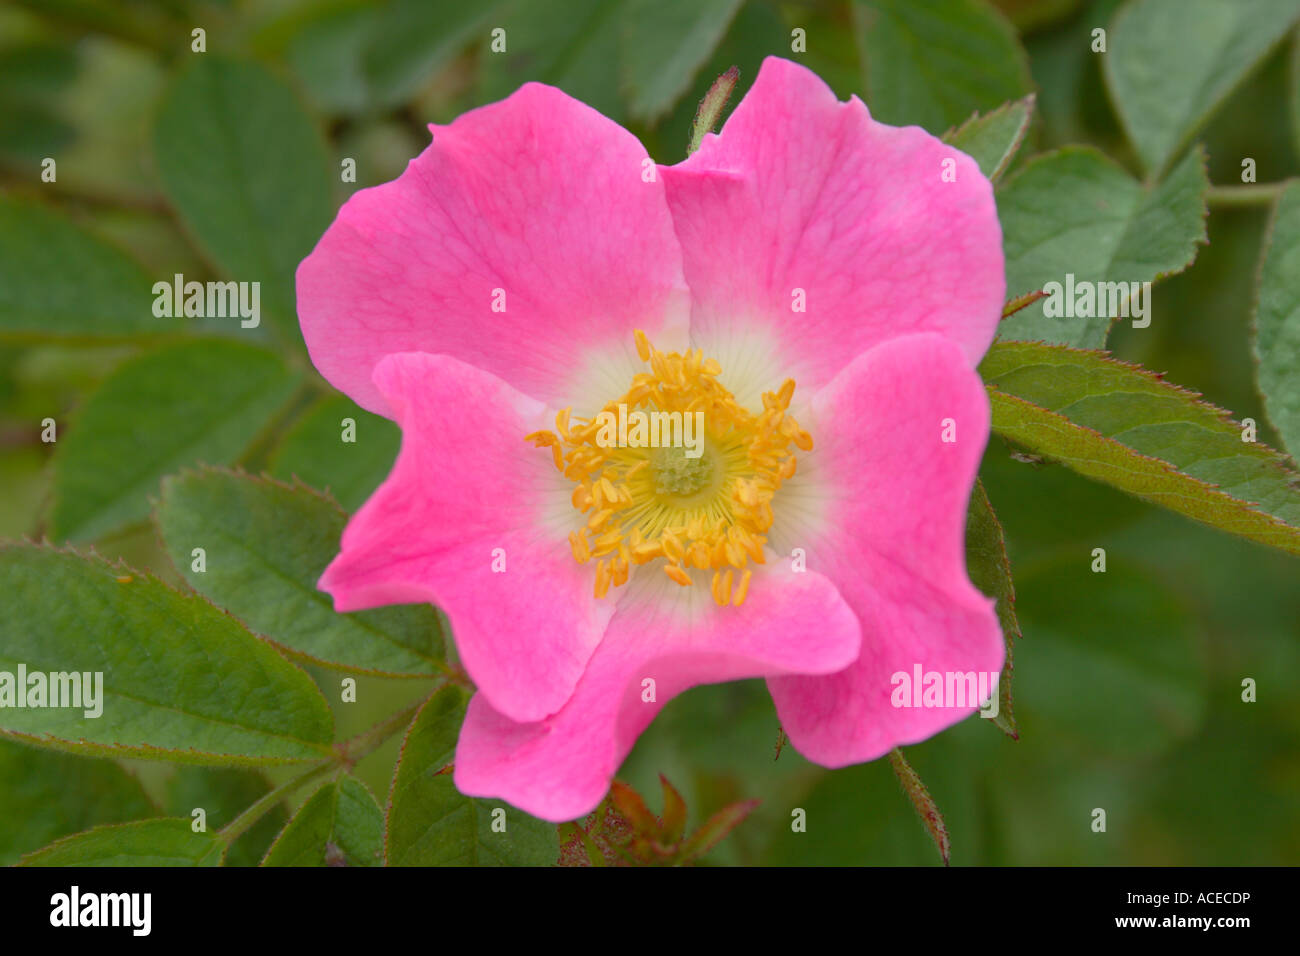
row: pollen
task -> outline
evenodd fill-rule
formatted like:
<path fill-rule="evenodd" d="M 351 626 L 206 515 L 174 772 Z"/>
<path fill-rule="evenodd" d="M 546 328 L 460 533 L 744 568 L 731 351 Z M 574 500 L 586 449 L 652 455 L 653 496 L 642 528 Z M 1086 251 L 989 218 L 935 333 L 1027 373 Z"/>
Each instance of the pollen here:
<path fill-rule="evenodd" d="M 649 368 L 634 375 L 627 391 L 587 419 L 574 416 L 570 407 L 558 411 L 554 431 L 543 430 L 525 436 L 536 448 L 545 449 L 559 471 L 575 484 L 570 500 L 577 515 L 568 539 L 574 559 L 581 564 L 595 563 L 593 593 L 598 599 L 626 583 L 634 566 L 657 565 L 670 580 L 685 588 L 697 583 L 691 570 L 701 571 L 718 606 L 741 606 L 749 593 L 754 564 L 764 563 L 763 547 L 774 520 L 773 499 L 783 482 L 796 474 L 796 453 L 812 450 L 812 437 L 787 413 L 796 385 L 788 378 L 776 391 L 763 393 L 761 410 L 746 409 L 718 380 L 723 369 L 697 349 L 667 353 L 654 348 L 642 330 L 635 331 L 636 354 Z"/>

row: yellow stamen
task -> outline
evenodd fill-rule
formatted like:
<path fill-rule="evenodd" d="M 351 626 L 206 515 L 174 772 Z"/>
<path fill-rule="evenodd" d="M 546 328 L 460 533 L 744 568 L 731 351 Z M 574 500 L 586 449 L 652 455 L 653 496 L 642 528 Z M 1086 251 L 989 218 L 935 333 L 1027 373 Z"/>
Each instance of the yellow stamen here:
<path fill-rule="evenodd" d="M 674 563 L 664 565 L 664 572 L 673 580 L 682 586 L 691 586 L 691 580 L 688 574 L 678 565 Z"/>
<path fill-rule="evenodd" d="M 594 498 L 591 490 L 584 485 L 580 484 L 575 487 L 571 498 L 571 502 L 574 508 L 584 512 L 594 504 Z"/>
<path fill-rule="evenodd" d="M 732 601 L 733 605 L 738 607 L 742 605 L 746 599 L 749 586 L 752 575 L 752 569 L 746 569 L 743 573 L 739 586 L 736 591 Z"/>
<path fill-rule="evenodd" d="M 763 564 L 767 535 L 774 520 L 773 499 L 783 483 L 796 473 L 796 450 L 810 451 L 813 438 L 787 413 L 796 385 L 787 378 L 775 392 L 763 392 L 761 410 L 743 407 L 717 379 L 722 372 L 720 364 L 697 349 L 668 353 L 655 349 L 643 331 L 635 331 L 636 353 L 650 370 L 636 373 L 625 395 L 610 402 L 590 418 L 573 418 L 568 407 L 556 413 L 555 431 L 536 431 L 524 437 L 537 448 L 549 448 L 557 469 L 575 483 L 570 502 L 577 513 L 591 515 L 568 536 L 571 550 L 578 563 L 596 562 L 594 593 L 599 598 L 628 581 L 632 567 L 662 560 L 662 571 L 681 587 L 693 584 L 688 568 L 711 571 L 711 593 L 717 604 L 740 606 L 746 599 L 753 573 L 750 563 Z M 601 415 L 618 415 L 620 406 L 645 413 L 687 416 L 702 412 L 704 432 L 692 458 L 680 446 L 612 443 Z"/>
<path fill-rule="evenodd" d="M 575 559 L 581 564 L 586 563 L 592 557 L 586 538 L 578 532 L 570 532 L 568 537 Z"/>
<path fill-rule="evenodd" d="M 725 573 L 715 572 L 713 595 L 716 603 L 720 606 L 725 606 L 730 602 L 734 576 L 734 569 L 728 568 Z"/>

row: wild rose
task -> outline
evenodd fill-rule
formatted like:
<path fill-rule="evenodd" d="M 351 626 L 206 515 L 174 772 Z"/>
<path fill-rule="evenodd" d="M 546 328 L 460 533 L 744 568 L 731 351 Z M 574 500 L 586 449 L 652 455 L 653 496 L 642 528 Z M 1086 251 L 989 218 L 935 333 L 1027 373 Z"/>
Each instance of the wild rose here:
<path fill-rule="evenodd" d="M 814 73 L 771 57 L 724 127 L 682 164 L 657 167 L 631 133 L 560 91 L 537 83 L 434 130 L 433 142 L 396 181 L 354 195 L 296 274 L 301 324 L 313 362 L 333 385 L 403 428 L 402 448 L 390 476 L 353 518 L 320 584 L 341 612 L 394 603 L 433 602 L 448 614 L 463 665 L 477 686 L 455 756 L 455 783 L 467 795 L 503 797 L 531 814 L 561 822 L 595 807 L 637 737 L 669 698 L 697 684 L 764 676 L 793 747 L 828 768 L 861 762 L 938 732 L 977 706 L 896 707 L 890 700 L 896 672 L 998 672 L 1005 652 L 992 605 L 967 579 L 963 547 L 966 507 L 990 426 L 987 399 L 974 368 L 994 336 L 1005 293 L 1000 231 L 991 188 L 973 160 L 919 129 L 877 124 L 857 97 L 842 104 Z M 698 457 L 680 444 L 601 440 L 600 414 L 617 410 L 704 416 Z"/>

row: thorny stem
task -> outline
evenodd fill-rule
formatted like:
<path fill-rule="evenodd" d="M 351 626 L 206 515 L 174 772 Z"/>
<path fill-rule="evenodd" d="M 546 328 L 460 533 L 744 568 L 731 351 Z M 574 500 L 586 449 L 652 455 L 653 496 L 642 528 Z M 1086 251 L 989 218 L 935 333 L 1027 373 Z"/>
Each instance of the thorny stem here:
<path fill-rule="evenodd" d="M 259 821 L 262 817 L 287 796 L 305 785 L 333 772 L 345 772 L 355 766 L 360 760 L 374 751 L 396 733 L 408 726 L 424 703 L 423 698 L 420 702 L 402 710 L 373 727 L 356 736 L 335 745 L 335 756 L 313 764 L 300 774 L 270 791 L 255 802 L 218 833 L 218 838 L 228 846 Z"/>
<path fill-rule="evenodd" d="M 346 768 L 350 768 L 381 745 L 394 734 L 408 726 L 425 702 L 422 698 L 419 702 L 395 714 L 361 734 L 335 745 L 339 763 Z"/>
<path fill-rule="evenodd" d="M 255 824 L 273 807 L 291 792 L 337 768 L 339 764 L 334 760 L 325 760 L 312 766 L 301 774 L 270 791 L 250 806 L 217 834 L 218 839 L 228 846 Z"/>

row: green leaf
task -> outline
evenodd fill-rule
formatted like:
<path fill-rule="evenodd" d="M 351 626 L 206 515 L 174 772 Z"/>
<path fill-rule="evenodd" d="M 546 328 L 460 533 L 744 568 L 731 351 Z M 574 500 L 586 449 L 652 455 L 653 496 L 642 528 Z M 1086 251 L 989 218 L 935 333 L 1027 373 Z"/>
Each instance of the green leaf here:
<path fill-rule="evenodd" d="M 213 832 L 196 833 L 191 830 L 191 820 L 166 818 L 98 827 L 58 841 L 23 858 L 20 866 L 61 867 L 157 867 L 220 866 L 224 846 Z"/>
<path fill-rule="evenodd" d="M 363 73 L 373 93 L 375 106 L 391 108 L 406 103 L 477 36 L 481 37 L 483 54 L 487 54 L 488 28 L 496 26 L 502 15 L 502 0 L 479 0 L 473 4 L 459 0 L 398 0 L 385 10 L 367 44 L 362 63 Z M 555 19 L 565 19 L 552 10 Z"/>
<path fill-rule="evenodd" d="M 498 10 L 491 26 L 506 30 L 506 51 L 492 52 L 485 34 L 480 62 L 478 101 L 494 101 L 508 96 L 525 82 L 536 81 L 555 86 L 618 122 L 626 112 L 616 83 L 611 81 L 612 65 L 619 61 L 624 11 L 628 0 L 572 0 L 564 5 L 534 0 L 508 0 Z"/>
<path fill-rule="evenodd" d="M 307 13 L 307 18 L 295 25 L 284 49 L 286 59 L 299 78 L 312 106 L 328 112 L 348 114 L 361 113 L 373 103 L 374 95 L 363 61 L 383 8 L 348 3 L 340 7 L 332 4 Z"/>
<path fill-rule="evenodd" d="M 982 483 L 977 479 L 969 505 L 965 538 L 968 571 L 971 581 L 982 593 L 997 600 L 997 612 L 1006 647 L 1006 658 L 999 680 L 999 713 L 990 720 L 1012 738 L 1019 737 L 1014 716 L 1012 690 L 1014 641 L 1022 636 L 1015 610 L 1015 591 L 1003 531 Z"/>
<path fill-rule="evenodd" d="M 287 57 L 316 105 L 331 112 L 353 114 L 405 105 L 478 36 L 486 45 L 490 23 L 500 5 L 499 0 L 484 0 L 471 4 L 453 0 L 399 0 L 385 5 L 329 4 L 316 11 L 309 9 L 287 44 Z"/>
<path fill-rule="evenodd" d="M 182 332 L 185 320 L 156 319 L 152 313 L 151 279 L 138 263 L 112 245 L 35 202 L 0 195 L 0 339 L 26 341 L 55 340 L 116 340 L 135 335 Z"/>
<path fill-rule="evenodd" d="M 912 804 L 945 865 L 949 865 L 951 853 L 950 837 L 942 815 L 936 803 L 922 780 L 903 755 L 900 749 L 894 748 L 888 755 L 890 765 Z"/>
<path fill-rule="evenodd" d="M 1156 178 L 1167 167 L 1197 131 L 1296 21 L 1300 11 L 1294 0 L 1138 0 L 1121 9 L 1109 30 L 1108 51 L 1103 56 L 1103 70 L 1112 100 L 1146 170 Z"/>
<path fill-rule="evenodd" d="M 622 818 L 629 824 L 637 835 L 657 834 L 660 829 L 660 821 L 649 808 L 644 799 L 633 787 L 616 779 L 612 783 L 608 794 L 608 798 Z"/>
<path fill-rule="evenodd" d="M 0 867 L 16 863 L 20 856 L 59 838 L 100 824 L 128 822 L 157 813 L 136 777 L 109 760 L 94 760 L 31 748 L 0 738 L 0 813 L 6 824 L 0 827 Z"/>
<path fill-rule="evenodd" d="M 1253 327 L 1253 348 L 1257 363 L 1258 384 L 1270 419 L 1277 428 L 1284 444 L 1294 457 L 1300 453 L 1300 385 L 1295 376 L 1300 364 L 1300 182 L 1293 181 L 1284 190 L 1277 201 L 1262 258 Z"/>
<path fill-rule="evenodd" d="M 328 492 L 349 512 L 355 511 L 370 496 L 391 470 L 400 447 L 401 431 L 392 421 L 366 411 L 344 396 L 334 395 L 322 400 L 305 413 L 284 436 L 272 456 L 270 470 L 275 477 L 287 480 L 296 478 L 313 487 Z M 353 441 L 344 441 L 346 419 L 351 419 L 354 425 Z"/>
<path fill-rule="evenodd" d="M 459 731 L 464 718 L 467 696 L 460 688 L 448 687 L 435 694 L 420 711 L 407 734 L 396 770 L 389 802 L 386 855 L 389 866 L 551 866 L 559 857 L 558 831 L 554 825 L 529 816 L 499 800 L 475 799 L 463 796 L 454 787 L 451 764 Z M 493 823 L 503 815 L 496 811 L 504 811 L 505 832 L 494 832 Z"/>
<path fill-rule="evenodd" d="M 301 762 L 329 756 L 334 724 L 326 702 L 308 676 L 207 601 L 177 593 L 157 579 L 99 559 L 29 544 L 0 544 L 0 592 L 6 595 L 6 612 L 0 616 L 0 672 L 16 675 L 20 664 L 30 674 L 68 673 L 102 675 L 82 682 L 97 687 L 94 701 L 86 691 L 65 690 L 59 702 L 79 699 L 83 706 L 0 707 L 0 733 L 32 744 L 88 755 L 152 758 L 177 762 L 252 766 Z"/>
<path fill-rule="evenodd" d="M 687 812 L 687 807 L 681 795 L 662 773 L 660 778 L 663 795 L 663 836 L 665 845 L 676 845 L 682 838 L 685 831 Z"/>
<path fill-rule="evenodd" d="M 166 94 L 154 132 L 154 153 L 163 188 L 201 249 L 235 281 L 261 282 L 261 308 L 269 313 L 283 337 L 298 342 L 293 277 L 300 261 L 309 253 L 334 216 L 329 163 L 321 137 L 289 88 L 258 64 L 226 59 L 214 53 L 193 57 Z"/>
<path fill-rule="evenodd" d="M 1007 103 L 986 114 L 972 116 L 958 128 L 951 130 L 943 137 L 944 141 L 966 153 L 976 160 L 982 173 L 995 184 L 1009 165 L 1022 144 L 1034 112 L 1035 98 L 1032 94 L 1022 99 Z"/>
<path fill-rule="evenodd" d="M 337 555 L 346 516 L 334 503 L 313 490 L 222 471 L 208 470 L 165 479 L 155 521 L 171 559 L 193 587 L 290 654 L 323 665 L 357 672 L 395 676 L 430 676 L 443 670 L 442 626 L 438 613 L 428 606 L 390 607 L 350 614 L 335 613 L 330 597 L 316 587 L 325 566 Z M 199 546 L 205 550 L 204 570 L 196 572 L 191 554 Z"/>
<path fill-rule="evenodd" d="M 198 462 L 228 463 L 248 446 L 269 417 L 289 399 L 296 381 L 284 363 L 271 352 L 233 342 L 212 339 L 171 346 L 136 357 L 120 365 L 77 413 L 65 436 L 60 434 L 54 457 L 53 504 L 50 533 L 57 540 L 88 540 L 148 516 L 148 496 L 156 492 L 161 476 Z"/>
<path fill-rule="evenodd" d="M 627 10 L 622 37 L 621 62 L 622 80 L 629 98 L 629 111 L 636 120 L 652 124 L 665 115 L 688 90 L 696 74 L 720 43 L 744 0 L 627 0 Z"/>
<path fill-rule="evenodd" d="M 1202 402 L 1198 394 L 1170 384 L 1142 368 L 1112 359 L 1106 354 L 1035 343 L 1009 342 L 995 344 L 979 367 L 992 401 L 992 430 L 1040 455 L 1060 462 L 1079 473 L 1216 528 L 1295 554 L 1300 554 L 1300 475 L 1288 468 L 1282 455 L 1258 442 L 1243 441 L 1244 428 L 1215 406 Z"/>
<path fill-rule="evenodd" d="M 1198 245 L 1206 243 L 1205 221 L 1207 181 L 1203 152 L 1193 150 L 1159 187 L 1144 187 L 1111 160 L 1091 147 L 1071 147 L 1036 157 L 1005 182 L 998 194 L 999 216 L 1003 225 L 1008 297 L 1040 289 L 1050 282 L 1065 284 L 1070 273 L 1077 282 L 1150 282 L 1180 272 L 1194 260 Z M 1050 300 L 1042 300 L 1003 321 L 1000 332 L 1001 338 L 1047 341 L 1087 348 L 1103 346 L 1113 317 L 1049 316 L 1044 312 Z M 1142 299 L 1151 320 L 1149 298 Z"/>
<path fill-rule="evenodd" d="M 559 825 L 558 830 L 561 841 L 560 856 L 556 866 L 590 866 L 599 867 L 616 865 L 624 859 L 624 848 L 630 838 L 630 825 L 615 808 L 611 800 L 607 798 L 587 818 Z"/>
<path fill-rule="evenodd" d="M 380 866 L 383 862 L 384 824 L 383 812 L 364 785 L 350 775 L 339 780 L 325 783 L 297 812 L 271 847 L 262 865 L 279 867 L 362 866 Z"/>
<path fill-rule="evenodd" d="M 706 854 L 725 838 L 757 808 L 761 801 L 754 799 L 727 805 L 715 813 L 682 844 L 676 862 L 680 865 L 687 864 Z"/>
<path fill-rule="evenodd" d="M 866 98 L 874 118 L 890 125 L 919 125 L 937 135 L 966 120 L 975 110 L 988 110 L 1026 95 L 1032 88 L 1027 59 L 1013 29 L 1001 14 L 978 0 L 932 0 L 923 4 L 908 0 L 855 0 L 853 7 L 858 43 L 865 66 Z"/>
<path fill-rule="evenodd" d="M 167 815 L 192 819 L 194 809 L 203 809 L 207 830 L 216 832 L 228 825 L 252 805 L 271 792 L 271 786 L 260 772 L 215 767 L 179 766 L 168 782 L 164 811 Z M 222 863 L 226 866 L 256 866 L 289 818 L 282 804 L 277 804 L 250 828 L 231 843 Z"/>

